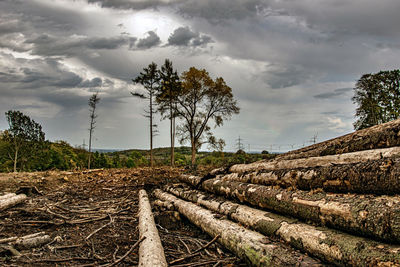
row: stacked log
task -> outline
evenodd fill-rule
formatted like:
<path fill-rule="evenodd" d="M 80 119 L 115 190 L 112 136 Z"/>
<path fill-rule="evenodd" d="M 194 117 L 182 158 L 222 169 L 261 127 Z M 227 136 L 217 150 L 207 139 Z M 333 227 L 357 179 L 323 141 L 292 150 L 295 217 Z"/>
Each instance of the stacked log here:
<path fill-rule="evenodd" d="M 351 265 L 360 265 L 367 266 L 385 262 L 385 264 L 400 264 L 400 260 L 399 256 L 400 246 L 393 246 L 384 244 L 364 238 L 354 236 L 324 227 L 317 227 L 296 221 L 294 219 L 231 202 L 197 190 L 192 190 L 186 187 L 166 186 L 166 190 L 176 196 L 203 206 L 211 210 L 225 215 L 229 218 L 268 236 L 281 238 L 294 247 L 319 258 L 324 261 L 348 266 Z"/>
<path fill-rule="evenodd" d="M 201 217 L 193 207 L 190 216 L 184 206 L 199 205 L 228 219 L 252 229 L 274 240 L 283 240 L 292 247 L 328 263 L 339 266 L 400 266 L 400 120 L 369 128 L 279 156 L 272 160 L 232 166 L 226 169 L 216 169 L 204 177 L 183 175 L 179 179 L 191 187 L 180 184 L 166 186 L 165 190 L 175 198 L 163 194 L 163 198 L 172 203 L 175 209 L 182 213 L 205 231 L 215 236 L 214 230 L 206 230 L 208 226 L 207 219 Z M 235 241 L 221 242 L 229 249 L 240 255 Z M 252 265 L 256 264 L 247 258 Z M 194 202 L 189 205 L 186 201 Z"/>
<path fill-rule="evenodd" d="M 386 148 L 396 146 L 400 146 L 400 119 L 398 119 L 390 122 L 378 125 L 351 133 L 340 137 L 335 138 L 319 143 L 296 150 L 278 156 L 278 159 L 291 159 L 304 158 L 318 156 L 331 155 L 371 149 Z"/>
<path fill-rule="evenodd" d="M 247 229 L 227 220 L 216 218 L 212 212 L 189 202 L 182 200 L 162 191 L 158 189 L 154 193 L 159 199 L 173 203 L 174 207 L 194 224 L 215 238 L 219 234 L 218 241 L 237 255 L 253 266 L 321 266 L 319 262 L 307 256 L 297 252 L 285 246 L 279 242 L 275 242 L 266 238 L 262 235 L 254 231 L 247 230 Z"/>

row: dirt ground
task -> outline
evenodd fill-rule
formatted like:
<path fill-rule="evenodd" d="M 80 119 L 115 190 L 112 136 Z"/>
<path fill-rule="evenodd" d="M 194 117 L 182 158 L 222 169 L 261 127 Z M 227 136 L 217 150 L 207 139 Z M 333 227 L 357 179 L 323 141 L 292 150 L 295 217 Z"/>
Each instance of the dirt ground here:
<path fill-rule="evenodd" d="M 138 203 L 138 190 L 144 188 L 153 200 L 152 189 L 161 187 L 164 183 L 173 182 L 182 170 L 166 168 L 155 168 L 153 171 L 147 168 L 139 169 L 123 169 L 97 170 L 90 172 L 49 172 L 0 174 L 0 196 L 6 192 L 23 192 L 28 194 L 28 200 L 21 204 L 0 212 L 0 239 L 44 232 L 51 236 L 51 242 L 37 248 L 19 251 L 21 256 L 13 256 L 10 251 L 1 248 L 4 244 L 0 244 L 0 265 L 5 266 L 113 266 L 138 240 L 137 219 Z M 182 260 L 196 250 L 205 246 L 212 238 L 193 225 L 177 213 L 153 206 L 153 211 L 168 262 L 175 266 L 247 266 L 217 243 L 215 243 L 203 250 L 200 255 Z M 133 266 L 138 264 L 138 246 L 120 262 L 117 266 Z"/>

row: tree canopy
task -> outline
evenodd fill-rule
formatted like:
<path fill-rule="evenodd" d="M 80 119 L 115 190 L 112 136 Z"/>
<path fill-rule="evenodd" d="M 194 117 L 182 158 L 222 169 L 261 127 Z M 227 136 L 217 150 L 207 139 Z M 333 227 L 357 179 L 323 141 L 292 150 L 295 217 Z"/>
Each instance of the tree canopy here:
<path fill-rule="evenodd" d="M 182 82 L 182 91 L 177 97 L 177 107 L 176 111 L 178 116 L 182 121 L 178 128 L 178 132 L 181 138 L 180 141 L 184 143 L 185 139 L 190 141 L 192 150 L 192 165 L 194 165 L 196 152 L 212 135 L 210 124 L 211 120 L 215 122 L 215 127 L 221 126 L 225 119 L 229 119 L 234 114 L 240 113 L 236 101 L 233 97 L 232 90 L 221 77 L 215 79 L 211 79 L 208 73 L 205 69 L 199 70 L 192 66 L 189 70 L 183 73 L 181 78 Z"/>
<path fill-rule="evenodd" d="M 400 117 L 400 70 L 387 71 L 383 71 L 373 74 L 364 74 L 358 81 L 354 90 L 353 103 L 357 104 L 356 114 L 357 120 L 354 124 L 354 128 L 357 130 L 369 127 L 396 119 Z"/>
<path fill-rule="evenodd" d="M 15 173 L 17 170 L 17 163 L 20 158 L 25 155 L 28 154 L 30 149 L 34 149 L 34 147 L 41 143 L 45 142 L 45 135 L 42 129 L 41 125 L 33 120 L 28 116 L 19 111 L 14 111 L 10 110 L 5 113 L 9 127 L 10 128 L 6 130 L 4 135 L 5 139 L 11 143 L 9 154 L 11 160 L 13 160 L 14 166 L 13 168 Z"/>

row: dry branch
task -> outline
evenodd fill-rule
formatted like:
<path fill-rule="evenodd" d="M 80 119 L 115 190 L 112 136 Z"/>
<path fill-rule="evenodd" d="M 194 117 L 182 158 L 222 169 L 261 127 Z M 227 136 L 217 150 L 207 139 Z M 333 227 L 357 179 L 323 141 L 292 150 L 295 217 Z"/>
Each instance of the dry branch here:
<path fill-rule="evenodd" d="M 358 235 L 377 238 L 389 242 L 393 242 L 400 243 L 400 198 L 396 196 L 391 197 L 387 196 L 382 196 L 378 197 L 371 195 L 339 194 L 330 194 L 322 192 L 313 194 L 299 190 L 292 191 L 269 186 L 265 186 L 215 179 L 211 179 L 203 182 L 201 185 L 204 190 L 221 195 L 237 199 L 242 202 L 246 202 L 259 207 L 269 209 L 277 212 L 281 214 L 289 215 L 307 221 L 313 221 L 319 224 L 328 226 Z M 180 178 L 185 182 L 184 176 Z"/>
<path fill-rule="evenodd" d="M 302 223 L 297 222 L 296 220 L 235 203 L 195 190 L 191 190 L 187 188 L 168 186 L 167 191 L 186 200 L 194 202 L 214 211 L 221 213 L 242 224 L 258 231 L 263 234 L 270 236 L 276 236 L 284 240 L 294 247 L 330 263 L 341 266 L 365 266 L 388 265 L 400 264 L 400 247 L 387 245 L 364 238 L 354 236 L 337 231 L 322 227 L 316 227 Z"/>
<path fill-rule="evenodd" d="M 248 230 L 230 221 L 217 219 L 214 216 L 210 211 L 202 208 L 192 203 L 181 200 L 172 195 L 157 189 L 154 194 L 163 201 L 169 201 L 174 204 L 175 208 L 193 223 L 209 234 L 214 237 L 218 235 L 222 236 L 218 241 L 241 258 L 245 260 L 250 264 L 254 266 L 319 266 L 318 262 L 307 256 L 294 251 L 284 246 L 278 242 L 273 242 L 267 239 L 262 235 L 256 232 Z"/>
<path fill-rule="evenodd" d="M 5 197 L 4 199 L 0 200 L 0 211 L 4 210 L 11 207 L 23 202 L 27 197 L 25 194 L 13 195 L 10 194 L 9 197 Z"/>
<path fill-rule="evenodd" d="M 154 220 L 149 200 L 147 194 L 145 190 L 139 190 L 139 234 L 140 238 L 147 237 L 141 244 L 139 248 L 139 266 L 145 266 L 149 267 L 154 266 L 167 266 L 163 248 L 161 242 Z"/>
<path fill-rule="evenodd" d="M 392 147 L 400 145 L 400 119 L 389 122 L 364 129 L 339 137 L 306 147 L 278 156 L 279 159 L 290 159 L 311 157 L 316 156 L 331 155 L 351 152 L 371 149 Z"/>

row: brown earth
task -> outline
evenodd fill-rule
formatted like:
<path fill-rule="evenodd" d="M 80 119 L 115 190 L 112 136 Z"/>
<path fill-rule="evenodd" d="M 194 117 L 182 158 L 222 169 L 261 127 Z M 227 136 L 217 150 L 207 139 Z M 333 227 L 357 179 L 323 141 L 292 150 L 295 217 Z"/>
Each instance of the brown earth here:
<path fill-rule="evenodd" d="M 138 220 L 137 216 L 138 206 L 138 190 L 145 188 L 153 201 L 152 190 L 170 182 L 175 182 L 182 170 L 166 168 L 142 169 L 123 169 L 97 170 L 90 172 L 63 172 L 53 171 L 45 172 L 0 174 L 0 196 L 6 192 L 22 192 L 28 194 L 28 200 L 21 204 L 0 212 L 0 239 L 31 234 L 43 231 L 50 236 L 53 241 L 49 244 L 29 250 L 20 250 L 21 256 L 12 256 L 8 250 L 0 249 L 0 266 L 110 266 L 130 249 L 138 239 Z M 157 206 L 153 206 L 153 211 L 168 262 L 183 258 L 207 244 L 212 238 L 191 224 L 176 212 L 163 210 Z M 198 256 L 179 261 L 173 266 L 246 266 L 241 261 L 217 243 L 213 243 Z M 138 264 L 138 247 L 121 262 L 118 266 L 132 266 Z"/>

